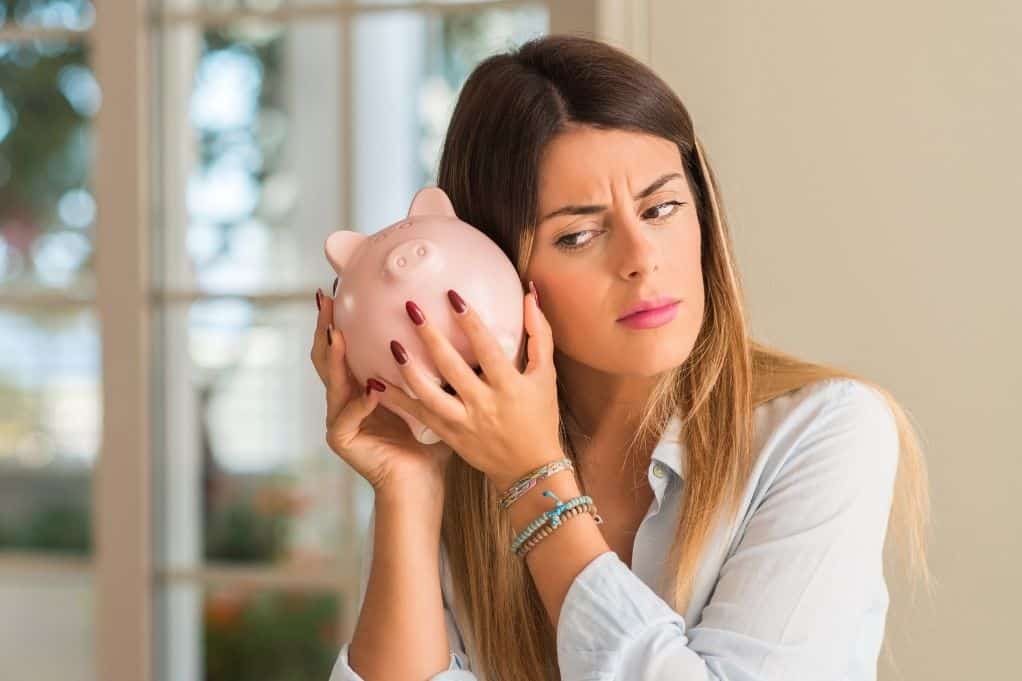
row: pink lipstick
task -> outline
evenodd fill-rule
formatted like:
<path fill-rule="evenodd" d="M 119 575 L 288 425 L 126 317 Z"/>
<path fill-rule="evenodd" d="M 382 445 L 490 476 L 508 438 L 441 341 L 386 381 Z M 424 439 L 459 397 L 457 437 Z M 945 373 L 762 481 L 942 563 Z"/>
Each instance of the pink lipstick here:
<path fill-rule="evenodd" d="M 677 314 L 678 309 L 681 301 L 655 308 L 645 310 L 620 318 L 618 322 L 635 329 L 646 329 L 659 327 L 671 321 Z"/>

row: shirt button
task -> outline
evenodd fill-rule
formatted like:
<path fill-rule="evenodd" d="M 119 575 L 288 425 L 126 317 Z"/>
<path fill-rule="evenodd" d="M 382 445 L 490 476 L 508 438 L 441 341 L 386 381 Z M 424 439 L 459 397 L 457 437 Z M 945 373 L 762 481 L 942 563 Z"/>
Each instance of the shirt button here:
<path fill-rule="evenodd" d="M 665 475 L 665 470 L 663 466 L 658 462 L 654 464 L 653 471 L 653 475 L 658 478 L 663 478 Z"/>

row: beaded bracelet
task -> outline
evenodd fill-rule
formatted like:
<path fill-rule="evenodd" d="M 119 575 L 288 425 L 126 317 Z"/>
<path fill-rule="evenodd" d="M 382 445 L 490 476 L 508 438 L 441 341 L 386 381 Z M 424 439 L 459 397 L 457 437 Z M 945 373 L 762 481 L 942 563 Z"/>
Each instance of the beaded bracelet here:
<path fill-rule="evenodd" d="M 534 533 L 542 526 L 548 522 L 555 528 L 560 522 L 560 514 L 578 505 L 592 502 L 592 498 L 587 496 L 577 496 L 566 502 L 561 502 L 555 493 L 550 490 L 546 490 L 541 494 L 555 499 L 556 503 L 554 509 L 544 512 L 519 533 L 511 545 L 511 550 L 515 551 Z"/>
<path fill-rule="evenodd" d="M 546 537 L 553 533 L 556 529 L 548 525 L 542 528 L 527 541 L 520 548 L 516 553 L 519 557 L 524 557 L 529 551 Z M 575 507 L 563 513 L 561 518 L 568 518 L 588 512 L 593 515 L 598 525 L 602 520 L 598 514 L 595 505 L 591 504 L 584 504 Z"/>
<path fill-rule="evenodd" d="M 508 508 L 541 480 L 546 478 L 562 470 L 574 468 L 572 461 L 568 458 L 563 458 L 544 465 L 525 475 L 510 486 L 501 496 L 498 501 L 499 508 L 503 510 Z"/>

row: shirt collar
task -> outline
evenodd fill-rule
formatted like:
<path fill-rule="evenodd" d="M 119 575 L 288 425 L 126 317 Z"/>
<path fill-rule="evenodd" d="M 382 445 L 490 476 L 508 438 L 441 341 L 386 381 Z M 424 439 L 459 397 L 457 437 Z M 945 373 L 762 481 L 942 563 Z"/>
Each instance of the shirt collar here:
<path fill-rule="evenodd" d="M 679 415 L 675 414 L 669 421 L 658 443 L 652 453 L 652 459 L 661 462 L 669 468 L 684 481 L 684 466 L 683 445 L 681 441 L 681 429 L 682 423 Z"/>

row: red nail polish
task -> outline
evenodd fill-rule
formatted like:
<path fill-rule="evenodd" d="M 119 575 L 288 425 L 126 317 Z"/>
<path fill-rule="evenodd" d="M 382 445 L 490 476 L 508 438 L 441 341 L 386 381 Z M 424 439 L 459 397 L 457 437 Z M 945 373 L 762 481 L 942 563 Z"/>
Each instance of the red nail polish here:
<path fill-rule="evenodd" d="M 317 308 L 317 310 L 321 310 L 321 289 L 317 288 L 315 296 Z"/>
<path fill-rule="evenodd" d="M 425 322 L 425 318 L 421 310 L 413 301 L 406 301 L 405 308 L 408 315 L 415 324 L 419 326 L 423 325 Z"/>
<path fill-rule="evenodd" d="M 408 356 L 406 351 L 398 341 L 392 340 L 389 346 L 394 357 L 398 362 L 398 363 L 403 365 L 408 362 Z"/>
<path fill-rule="evenodd" d="M 465 301 L 453 290 L 448 290 L 447 295 L 451 304 L 457 313 L 461 314 L 465 312 L 467 308 Z"/>
<path fill-rule="evenodd" d="M 374 378 L 370 378 L 368 381 L 368 385 L 370 389 L 375 390 L 379 392 L 384 392 L 386 388 L 386 385 L 380 381 Z"/>

